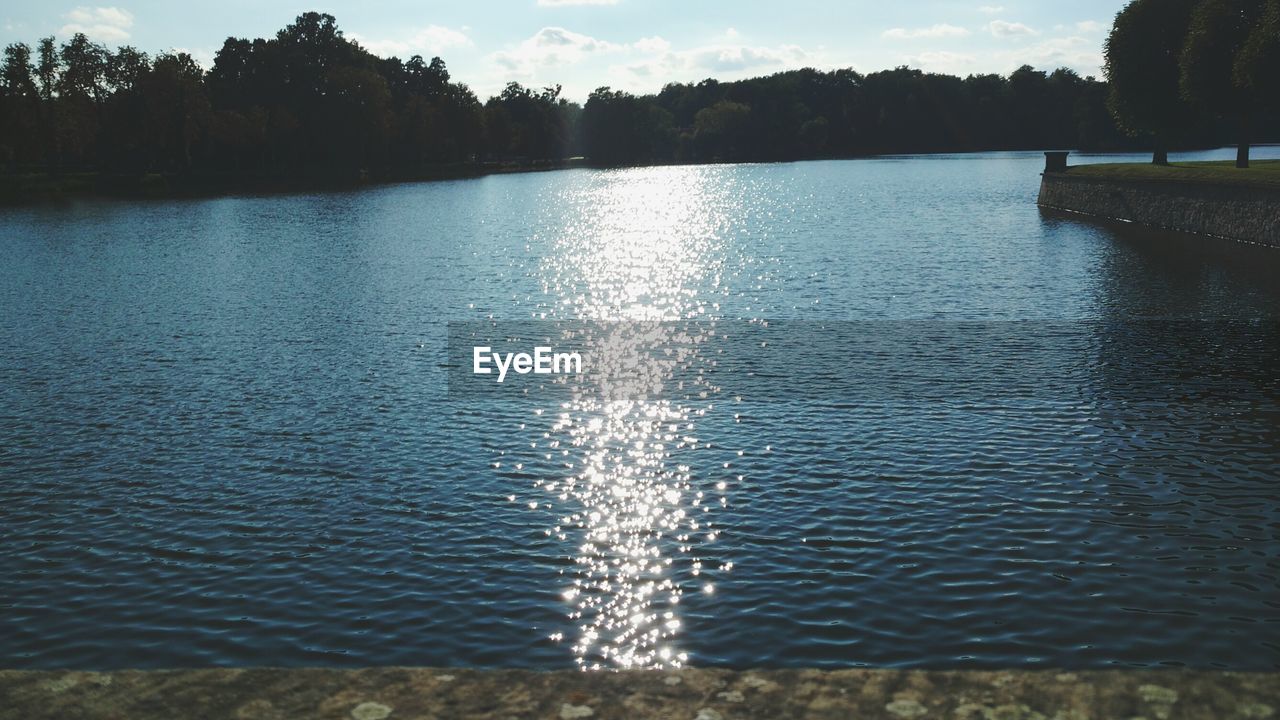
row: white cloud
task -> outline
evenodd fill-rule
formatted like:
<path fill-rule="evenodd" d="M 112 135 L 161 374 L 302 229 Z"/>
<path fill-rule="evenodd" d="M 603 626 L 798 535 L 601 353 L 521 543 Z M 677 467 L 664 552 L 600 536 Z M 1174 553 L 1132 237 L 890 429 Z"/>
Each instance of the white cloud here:
<path fill-rule="evenodd" d="M 1076 29 L 1081 32 L 1090 33 L 1098 33 L 1103 31 L 1106 29 L 1106 25 L 1102 22 L 1089 20 L 1076 23 Z"/>
<path fill-rule="evenodd" d="M 1066 36 L 1038 39 L 989 51 L 962 52 L 930 51 L 900 56 L 901 61 L 909 66 L 931 72 L 947 73 L 963 77 L 967 75 L 994 72 L 1008 74 L 1023 65 L 1030 65 L 1039 70 L 1050 72 L 1060 67 L 1068 67 L 1083 76 L 1101 77 L 1102 54 L 1098 41 L 1081 35 Z"/>
<path fill-rule="evenodd" d="M 662 38 L 657 36 L 649 38 L 641 38 L 630 46 L 639 52 L 647 54 L 661 54 L 667 52 L 671 47 L 671 43 Z"/>
<path fill-rule="evenodd" d="M 352 32 L 349 37 L 374 54 L 384 57 L 394 56 L 406 59 L 416 54 L 428 57 L 439 54 L 451 48 L 470 46 L 473 42 L 464 31 L 437 25 L 430 25 L 409 31 L 392 38 L 371 39 Z"/>
<path fill-rule="evenodd" d="M 111 42 L 123 41 L 130 37 L 129 28 L 133 26 L 134 18 L 130 12 L 116 7 L 95 7 L 79 6 L 64 15 L 64 19 L 68 21 L 60 30 L 60 34 L 71 35 L 80 32 L 95 40 Z"/>
<path fill-rule="evenodd" d="M 625 72 L 640 78 L 655 78 L 662 82 L 677 80 L 690 80 L 711 75 L 737 74 L 747 71 L 773 71 L 801 67 L 812 62 L 812 56 L 800 47 L 792 45 L 766 46 L 724 45 L 710 45 L 679 51 L 666 51 L 655 57 L 610 70 Z"/>
<path fill-rule="evenodd" d="M 580 61 L 588 55 L 622 49 L 624 46 L 597 39 L 559 27 L 545 27 L 513 49 L 497 52 L 492 55 L 492 60 L 507 71 L 525 76 L 533 76 L 538 68 L 571 65 Z"/>
<path fill-rule="evenodd" d="M 684 54 L 693 62 L 694 67 L 703 67 L 715 71 L 732 71 L 756 68 L 772 68 L 798 65 L 808 59 L 808 54 L 798 46 L 790 45 L 773 47 L 726 46 L 695 49 Z"/>
<path fill-rule="evenodd" d="M 913 67 L 929 72 L 953 74 L 959 76 L 964 76 L 976 71 L 977 59 L 974 55 L 947 51 L 930 51 L 907 57 L 906 64 Z"/>
<path fill-rule="evenodd" d="M 596 5 L 612 5 L 617 4 L 618 0 L 537 0 L 537 5 L 543 7 L 583 6 Z"/>
<path fill-rule="evenodd" d="M 187 53 L 203 70 L 208 70 L 212 68 L 215 54 L 212 50 L 200 50 L 183 47 L 172 47 L 167 51 L 172 54 Z"/>
<path fill-rule="evenodd" d="M 1059 38 L 1051 38 L 1023 48 L 1001 52 L 998 56 L 1001 65 L 1009 70 L 1025 64 L 1029 64 L 1039 69 L 1050 71 L 1059 67 L 1068 67 L 1083 75 L 1101 76 L 1102 54 L 1097 42 L 1083 37 L 1071 36 Z"/>
<path fill-rule="evenodd" d="M 978 12 L 990 15 L 1001 13 L 1006 9 L 1002 6 L 983 5 L 977 8 Z"/>
<path fill-rule="evenodd" d="M 1034 36 L 1039 34 L 1039 32 L 1022 23 L 1013 22 L 1009 22 L 1002 20 L 994 20 L 989 24 L 988 29 L 993 36 L 1000 38 L 1024 36 Z"/>
<path fill-rule="evenodd" d="M 946 24 L 936 24 L 929 27 L 909 29 L 903 28 L 893 28 L 883 32 L 882 37 L 889 39 L 908 39 L 927 38 L 960 37 L 969 35 L 970 31 L 964 28 Z"/>
<path fill-rule="evenodd" d="M 819 55 L 794 45 L 759 45 L 742 41 L 742 35 L 727 30 L 706 38 L 702 45 L 680 48 L 661 36 L 649 36 L 627 41 L 603 40 L 560 27 L 548 26 L 521 42 L 489 55 L 487 71 L 473 85 L 479 94 L 498 92 L 505 83 L 512 81 L 535 87 L 554 83 L 562 85 L 565 96 L 582 102 L 594 88 L 602 85 L 637 93 L 655 92 L 667 82 L 690 82 L 712 77 L 725 81 L 821 64 Z"/>

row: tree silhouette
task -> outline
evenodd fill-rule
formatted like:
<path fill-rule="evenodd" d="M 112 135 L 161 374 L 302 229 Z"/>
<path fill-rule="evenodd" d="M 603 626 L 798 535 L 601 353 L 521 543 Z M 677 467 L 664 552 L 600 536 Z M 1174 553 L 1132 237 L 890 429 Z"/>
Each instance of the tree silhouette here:
<path fill-rule="evenodd" d="M 584 152 L 597 163 L 609 165 L 648 163 L 672 158 L 676 141 L 673 115 L 650 99 L 642 99 L 630 94 L 604 87 L 592 93 L 583 109 L 580 121 L 580 130 Z"/>
<path fill-rule="evenodd" d="M 1104 47 L 1105 61 L 1104 70 L 1110 85 L 1109 108 L 1122 128 L 1135 136 L 1150 136 L 1154 145 L 1153 163 L 1163 165 L 1168 163 L 1167 154 L 1170 145 L 1184 135 L 1191 124 L 1191 113 L 1180 90 L 1181 69 L 1179 63 L 1196 0 L 1134 0 L 1119 12 Z"/>
<path fill-rule="evenodd" d="M 143 120 L 151 152 L 151 164 L 153 168 L 181 171 L 190 169 L 193 161 L 192 148 L 203 135 L 211 120 L 211 108 L 202 84 L 202 71 L 188 53 L 170 54 L 166 53 L 157 57 L 149 73 L 141 76 L 139 89 L 144 99 Z"/>
<path fill-rule="evenodd" d="M 1240 168 L 1248 168 L 1252 120 L 1261 103 L 1261 96 L 1237 82 L 1236 67 L 1238 57 L 1259 21 L 1263 8 L 1263 0 L 1202 0 L 1193 12 L 1180 61 L 1180 85 L 1183 96 L 1212 114 L 1233 119 L 1238 129 L 1236 166 Z"/>
<path fill-rule="evenodd" d="M 1238 54 L 1233 71 L 1233 80 L 1235 85 L 1258 100 L 1265 111 L 1280 112 L 1280 0 L 1267 0 L 1261 13 L 1261 17 Z"/>
<path fill-rule="evenodd" d="M 16 165 L 33 163 L 39 159 L 41 154 L 36 144 L 29 141 L 39 136 L 40 110 L 40 98 L 35 79 L 30 47 L 25 44 L 16 43 L 5 47 L 3 68 L 0 72 L 5 91 L 0 97 L 0 161 L 12 171 Z"/>
<path fill-rule="evenodd" d="M 578 108 L 559 96 L 562 88 L 558 85 L 535 91 L 524 87 L 518 83 L 510 82 L 499 95 L 489 100 L 484 106 L 489 154 L 496 160 L 546 161 L 565 157 L 571 150 Z"/>
<path fill-rule="evenodd" d="M 698 158 L 713 162 L 742 160 L 748 158 L 747 149 L 750 138 L 752 113 L 748 105 L 728 100 L 721 100 L 710 106 L 699 111 L 695 116 L 695 125 L 694 142 Z"/>

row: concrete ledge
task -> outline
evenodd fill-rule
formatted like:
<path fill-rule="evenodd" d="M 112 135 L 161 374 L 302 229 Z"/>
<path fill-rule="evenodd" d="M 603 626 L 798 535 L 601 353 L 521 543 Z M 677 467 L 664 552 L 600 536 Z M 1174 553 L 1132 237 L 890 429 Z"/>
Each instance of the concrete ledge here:
<path fill-rule="evenodd" d="M 360 670 L 308 669 L 232 669 L 94 672 L 62 671 L 0 671 L 0 719 L 61 718 L 80 720 L 174 720 L 182 718 L 384 720 L 431 718 L 650 718 L 698 720 L 769 718 L 849 718 L 993 720 L 1179 719 L 1250 720 L 1280 719 L 1280 673 L 1153 671 L 996 671 L 790 670 L 737 672 L 711 669 L 658 672 L 598 673 L 396 668 Z"/>
<path fill-rule="evenodd" d="M 1280 193 L 1262 188 L 1195 183 L 1119 180 L 1074 176 L 1069 171 L 1043 173 L 1038 202 L 1040 206 L 1103 218 L 1139 223 L 1147 226 L 1280 247 Z"/>

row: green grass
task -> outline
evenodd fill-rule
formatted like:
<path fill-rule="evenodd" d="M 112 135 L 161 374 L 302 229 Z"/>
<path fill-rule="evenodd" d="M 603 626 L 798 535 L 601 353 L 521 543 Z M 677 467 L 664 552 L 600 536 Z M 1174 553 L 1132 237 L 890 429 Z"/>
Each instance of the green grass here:
<path fill-rule="evenodd" d="M 1254 160 L 1249 169 L 1236 169 L 1234 160 L 1207 162 L 1175 162 L 1163 167 L 1145 163 L 1103 164 L 1072 166 L 1067 170 L 1070 176 L 1104 179 L 1168 182 L 1185 182 L 1240 187 L 1255 187 L 1280 191 L 1280 160 Z"/>

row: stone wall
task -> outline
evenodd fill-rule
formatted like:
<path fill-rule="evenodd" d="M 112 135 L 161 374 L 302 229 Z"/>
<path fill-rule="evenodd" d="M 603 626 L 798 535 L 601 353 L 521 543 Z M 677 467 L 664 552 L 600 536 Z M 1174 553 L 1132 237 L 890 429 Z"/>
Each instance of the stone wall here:
<path fill-rule="evenodd" d="M 1280 720 L 1280 674 L 1159 670 L 1052 671 L 903 671 L 883 669 L 734 671 L 716 669 L 611 673 L 607 672 L 388 668 L 356 670 L 314 668 L 88 672 L 0 670 L 0 720 L 66 719 L 71 720 L 430 720 L 520 718 L 558 720 L 772 720 L 784 718 L 895 720 L 1089 720 L 1139 718 L 1150 720 Z"/>
<path fill-rule="evenodd" d="M 1280 192 L 1258 188 L 1224 186 L 1194 183 L 1116 180 L 1074 176 L 1068 173 L 1045 172 L 1042 176 L 1038 204 L 1043 207 L 1117 220 L 1134 222 L 1154 227 L 1280 247 Z"/>

